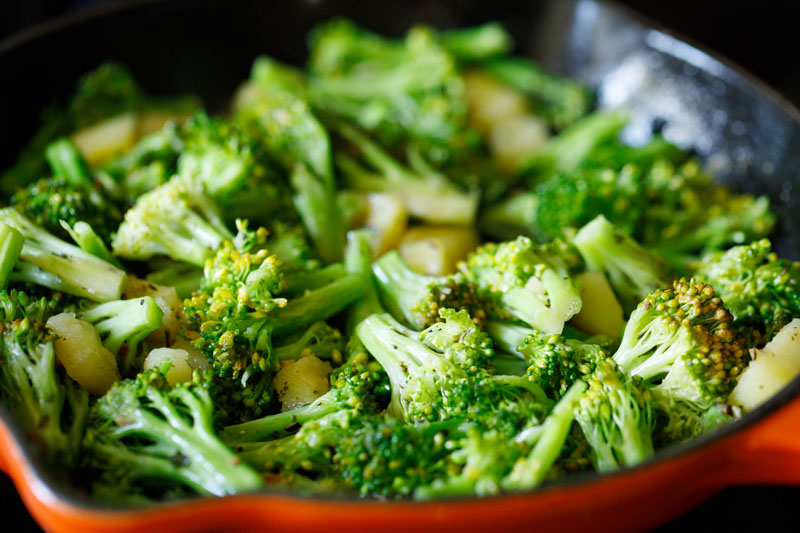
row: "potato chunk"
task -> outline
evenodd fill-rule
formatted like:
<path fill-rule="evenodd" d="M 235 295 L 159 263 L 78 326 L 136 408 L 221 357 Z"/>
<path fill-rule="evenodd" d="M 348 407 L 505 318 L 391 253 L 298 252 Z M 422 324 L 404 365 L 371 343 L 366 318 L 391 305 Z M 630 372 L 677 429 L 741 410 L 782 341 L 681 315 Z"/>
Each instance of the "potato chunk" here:
<path fill-rule="evenodd" d="M 570 324 L 590 335 L 605 334 L 613 339 L 617 339 L 625 324 L 623 310 L 604 274 L 599 272 L 584 272 L 574 278 L 579 287 L 582 304 L 580 312 L 571 319 Z"/>
<path fill-rule="evenodd" d="M 800 319 L 794 319 L 780 330 L 771 341 L 760 350 L 755 350 L 754 359 L 743 372 L 737 385 L 730 395 L 730 402 L 740 406 L 749 411 L 754 409 L 765 402 L 795 378 L 800 372 Z"/>
<path fill-rule="evenodd" d="M 378 257 L 398 245 L 406 229 L 408 215 L 401 199 L 392 195 L 376 193 L 369 193 L 367 197 L 368 208 L 365 225 L 372 233 L 370 243 L 374 256 Z"/>
<path fill-rule="evenodd" d="M 110 118 L 81 130 L 72 135 L 71 139 L 86 160 L 89 165 L 96 166 L 106 161 L 115 155 L 132 147 L 137 139 L 138 117 L 133 113 L 124 113 Z"/>
<path fill-rule="evenodd" d="M 161 328 L 149 334 L 146 339 L 147 344 L 152 347 L 167 347 L 176 339 L 180 324 L 180 316 L 183 307 L 183 303 L 177 294 L 175 288 L 157 284 L 144 280 L 129 276 L 123 292 L 123 299 L 131 299 L 146 296 L 151 296 L 163 312 Z"/>
<path fill-rule="evenodd" d="M 329 378 L 332 368 L 328 362 L 324 362 L 313 355 L 308 355 L 296 361 L 287 364 L 274 376 L 273 385 L 282 404 L 282 412 L 295 409 L 309 404 L 329 390 Z"/>
<path fill-rule="evenodd" d="M 478 237 L 473 227 L 418 226 L 410 229 L 404 235 L 399 250 L 404 261 L 415 270 L 430 275 L 444 275 L 454 272 L 458 261 L 465 259 L 468 253 L 478 245 Z"/>
<path fill-rule="evenodd" d="M 104 347 L 97 331 L 92 324 L 76 318 L 72 313 L 62 313 L 51 317 L 46 324 L 55 332 L 58 337 L 54 344 L 56 358 L 64 367 L 68 375 L 91 393 L 97 395 L 102 395 L 110 388 L 113 383 L 121 379 L 114 354 Z"/>
<path fill-rule="evenodd" d="M 158 348 L 151 351 L 146 358 L 144 362 L 144 370 L 148 370 L 159 366 L 168 360 L 172 363 L 166 375 L 167 382 L 171 385 L 181 382 L 189 382 L 192 378 L 192 368 L 188 362 L 189 356 L 188 352 L 182 349 L 164 348 Z"/>

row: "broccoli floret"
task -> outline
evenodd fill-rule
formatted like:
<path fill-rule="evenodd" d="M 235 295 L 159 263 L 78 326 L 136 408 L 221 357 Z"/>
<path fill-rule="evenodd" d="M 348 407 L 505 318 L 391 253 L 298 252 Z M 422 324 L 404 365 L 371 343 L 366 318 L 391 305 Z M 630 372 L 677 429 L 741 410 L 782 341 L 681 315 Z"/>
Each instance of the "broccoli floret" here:
<path fill-rule="evenodd" d="M 723 301 L 725 306 L 731 312 L 735 324 L 761 331 L 763 341 L 768 341 L 778 331 L 794 318 L 800 317 L 800 263 L 778 258 L 771 250 L 770 240 L 763 239 L 747 245 L 737 246 L 726 251 L 710 254 L 703 259 L 695 272 L 696 277 L 713 286 L 716 292 Z"/>
<path fill-rule="evenodd" d="M 612 358 L 627 373 L 640 377 L 650 383 L 657 383 L 652 394 L 666 397 L 671 401 L 679 401 L 699 411 L 704 411 L 714 403 L 726 398 L 747 362 L 748 355 L 742 338 L 737 337 L 730 314 L 710 285 L 682 278 L 674 283 L 672 288 L 655 291 L 644 299 L 632 314 L 626 326 L 619 348 Z"/>
<path fill-rule="evenodd" d="M 313 355 L 320 359 L 341 362 L 344 351 L 344 339 L 340 331 L 324 322 L 317 322 L 308 327 L 300 336 L 289 341 L 283 340 L 280 345 L 274 347 L 275 358 L 279 361 L 287 361 L 296 360 L 307 355 Z"/>
<path fill-rule="evenodd" d="M 618 368 L 612 359 L 604 358 L 597 363 L 593 372 L 585 378 L 588 383 L 588 388 L 576 407 L 575 417 L 593 451 L 593 461 L 598 471 L 603 472 L 640 463 L 653 455 L 653 443 L 652 438 L 656 416 L 654 403 L 650 393 L 637 378 L 629 378 Z"/>
<path fill-rule="evenodd" d="M 454 58 L 437 42 L 436 34 L 430 28 L 416 27 L 409 31 L 404 40 L 392 41 L 357 27 L 350 21 L 338 19 L 316 27 L 310 37 L 311 52 L 310 67 L 311 73 L 310 98 L 314 106 L 327 113 L 346 119 L 379 136 L 382 142 L 392 146 L 411 140 L 422 145 L 427 156 L 437 162 L 447 158 L 453 148 L 465 142 L 462 135 L 466 116 L 463 81 L 458 74 Z"/>
<path fill-rule="evenodd" d="M 526 336 L 516 349 L 525 359 L 528 365 L 526 375 L 535 383 L 541 387 L 549 397 L 556 399 L 562 397 L 577 380 L 587 380 L 600 362 L 610 357 L 609 350 L 614 342 L 603 336 L 590 338 L 585 341 L 568 338 L 557 334 L 551 335 L 535 330 Z"/>
<path fill-rule="evenodd" d="M 316 322 L 322 321 L 337 313 L 362 295 L 364 288 L 362 280 L 358 275 L 345 275 L 328 284 L 308 291 L 300 296 L 285 298 L 283 292 L 286 286 L 281 260 L 263 247 L 267 244 L 267 231 L 262 228 L 254 232 L 248 232 L 245 225 L 240 223 L 238 236 L 232 241 L 225 241 L 212 259 L 206 263 L 202 287 L 184 302 L 185 327 L 195 340 L 195 344 L 208 358 L 216 373 L 224 380 L 237 384 L 236 388 L 247 396 L 245 407 L 253 413 L 249 417 L 262 415 L 271 398 L 270 378 L 278 365 L 272 344 L 272 337 L 292 332 Z M 236 390 L 226 390 L 227 394 L 235 401 Z"/>
<path fill-rule="evenodd" d="M 634 166 L 625 166 L 620 170 L 604 169 L 589 169 L 566 173 L 557 173 L 537 186 L 533 191 L 521 193 L 488 208 L 481 217 L 481 226 L 487 233 L 500 238 L 512 238 L 520 234 L 525 234 L 540 242 L 563 236 L 589 222 L 599 215 L 604 215 L 628 235 L 633 232 L 645 206 L 639 171 Z"/>
<path fill-rule="evenodd" d="M 625 309 L 630 311 L 646 296 L 652 292 L 667 285 L 668 271 L 658 258 L 644 249 L 634 240 L 611 224 L 602 214 L 580 229 L 571 241 L 580 252 L 590 270 L 602 272 L 606 275 Z"/>
<path fill-rule="evenodd" d="M 139 349 L 139 345 L 148 335 L 162 326 L 163 311 L 152 297 L 145 297 L 107 302 L 94 307 L 82 313 L 80 318 L 94 325 L 103 340 L 103 345 L 123 362 L 119 366 L 122 374 L 130 376 L 135 375 L 142 369 L 143 355 Z"/>
<path fill-rule="evenodd" d="M 358 191 L 390 193 L 399 196 L 410 215 L 432 223 L 464 225 L 471 225 L 475 218 L 479 201 L 478 191 L 464 191 L 442 174 L 431 168 L 416 149 L 409 148 L 407 156 L 409 166 L 405 166 L 355 128 L 346 124 L 338 124 L 337 131 L 356 148 L 368 166 L 365 166 L 354 157 L 343 151 L 337 152 L 335 160 L 348 186 Z"/>
<path fill-rule="evenodd" d="M 555 172 L 571 172 L 577 170 L 592 151 L 602 144 L 615 138 L 627 122 L 627 115 L 622 111 L 596 111 L 579 120 L 550 140 L 541 151 L 536 154 L 525 167 L 524 172 L 530 179 L 537 180 L 545 179 Z"/>
<path fill-rule="evenodd" d="M 145 260 L 155 255 L 165 255 L 177 260 L 201 266 L 225 240 L 233 237 L 221 218 L 217 206 L 202 190 L 199 184 L 182 177 L 175 177 L 165 184 L 139 197 L 133 207 L 126 212 L 124 219 L 112 241 L 112 250 L 115 255 L 127 259 Z"/>
<path fill-rule="evenodd" d="M 11 197 L 10 204 L 36 224 L 62 239 L 66 239 L 69 234 L 61 225 L 61 220 L 73 227 L 79 220 L 85 222 L 106 242 L 110 242 L 112 232 L 116 230 L 122 219 L 120 211 L 105 195 L 90 184 L 69 184 L 61 175 L 46 179 L 40 180 L 19 191 Z"/>
<path fill-rule="evenodd" d="M 419 335 L 403 327 L 388 314 L 371 316 L 358 325 L 356 332 L 366 348 L 384 367 L 391 383 L 392 394 L 388 409 L 389 414 L 410 422 L 445 420 L 455 417 L 473 419 L 484 427 L 493 427 L 505 431 L 517 429 L 549 403 L 540 388 L 522 376 L 491 376 L 488 371 L 488 364 L 493 354 L 489 337 L 472 326 L 464 326 L 470 320 L 466 312 L 444 311 L 448 324 L 433 326 Z M 458 339 L 452 336 L 452 331 L 461 331 Z"/>
<path fill-rule="evenodd" d="M 488 73 L 503 83 L 529 96 L 533 101 L 536 112 L 544 117 L 553 129 L 561 130 L 571 125 L 589 112 L 594 104 L 594 95 L 590 90 L 574 80 L 549 74 L 543 71 L 533 62 L 527 59 L 507 57 L 499 57 L 487 61 L 483 66 Z"/>
<path fill-rule="evenodd" d="M 43 298 L 37 300 L 20 291 L 0 291 L 0 318 L 2 322 L 2 333 L 0 339 L 0 382 L 4 403 L 27 432 L 40 444 L 47 461 L 69 468 L 75 466 L 89 408 L 89 393 L 56 367 L 54 344 L 55 336 L 44 324 L 58 306 L 57 302 Z"/>
<path fill-rule="evenodd" d="M 716 184 L 709 175 L 701 171 L 698 161 L 693 159 L 679 166 L 666 162 L 654 165 L 646 175 L 645 186 L 648 208 L 634 236 L 647 247 L 653 247 L 678 271 L 686 271 L 688 266 L 698 255 L 753 241 L 767 236 L 774 227 L 775 219 L 766 196 L 756 197 L 744 194 L 736 194 L 724 185 Z"/>
<path fill-rule="evenodd" d="M 335 370 L 330 378 L 331 389 L 308 405 L 255 420 L 225 427 L 220 437 L 226 442 L 237 443 L 260 441 L 298 425 L 302 425 L 343 409 L 351 409 L 357 411 L 378 412 L 384 408 L 388 399 L 389 384 L 387 374 L 379 364 L 362 355 Z"/>
<path fill-rule="evenodd" d="M 45 286 L 51 289 L 99 302 L 114 300 L 119 298 L 127 275 L 120 269 L 80 249 L 57 238 L 34 224 L 13 208 L 0 209 L 0 221 L 20 232 L 25 239 L 17 264 L 10 278 L 12 282 L 22 282 Z"/>
<path fill-rule="evenodd" d="M 458 422 L 450 421 L 419 425 L 405 424 L 392 417 L 345 409 L 307 423 L 294 435 L 265 443 L 253 449 L 247 449 L 239 454 L 243 461 L 258 469 L 278 474 L 282 481 L 298 487 L 308 487 L 310 479 L 334 479 L 334 488 L 346 488 L 363 496 L 396 497 L 409 495 L 418 486 L 427 484 L 447 470 L 449 453 L 447 433 L 458 426 Z M 314 491 L 331 487 L 317 483 L 310 485 Z"/>
<path fill-rule="evenodd" d="M 497 318 L 506 319 L 513 316 L 546 333 L 561 333 L 564 323 L 581 310 L 580 292 L 570 278 L 568 262 L 557 247 L 536 246 L 528 237 L 520 237 L 515 240 L 501 243 L 486 243 L 472 253 L 459 267 L 468 280 L 478 286 L 478 296 L 494 302 L 493 311 Z"/>
<path fill-rule="evenodd" d="M 420 330 L 440 321 L 439 310 L 445 308 L 466 309 L 471 316 L 480 322 L 487 317 L 487 303 L 478 299 L 475 286 L 467 280 L 463 274 L 457 274 L 446 276 L 429 276 L 413 271 L 403 260 L 397 251 L 389 251 L 372 264 L 372 268 L 380 293 L 387 308 L 394 316 L 401 319 L 410 326 Z"/>
<path fill-rule="evenodd" d="M 263 57 L 256 60 L 251 74 L 252 84 L 247 98 L 240 98 L 237 107 L 237 120 L 250 135 L 262 144 L 264 150 L 291 172 L 291 185 L 294 192 L 294 204 L 321 257 L 327 262 L 340 260 L 344 246 L 345 230 L 336 200 L 336 186 L 332 169 L 330 140 L 325 129 L 310 110 L 303 93 L 298 90 L 299 83 L 294 70 Z"/>
<path fill-rule="evenodd" d="M 180 383 L 170 387 L 166 382 L 166 368 L 154 368 L 130 379 L 116 383 L 92 408 L 84 443 L 88 466 L 99 471 L 97 483 L 124 500 L 131 488 L 144 487 L 155 499 L 169 491 L 185 489 L 201 494 L 218 496 L 256 490 L 263 484 L 262 478 L 247 466 L 240 463 L 232 452 L 217 437 L 214 430 L 214 398 L 209 374 L 195 373 L 191 383 Z"/>
<path fill-rule="evenodd" d="M 91 183 L 91 179 L 90 172 L 86 163 L 83 159 L 75 145 L 66 138 L 61 138 L 49 144 L 45 152 L 46 158 L 54 176 L 59 176 L 64 178 L 69 185 L 87 185 Z"/>

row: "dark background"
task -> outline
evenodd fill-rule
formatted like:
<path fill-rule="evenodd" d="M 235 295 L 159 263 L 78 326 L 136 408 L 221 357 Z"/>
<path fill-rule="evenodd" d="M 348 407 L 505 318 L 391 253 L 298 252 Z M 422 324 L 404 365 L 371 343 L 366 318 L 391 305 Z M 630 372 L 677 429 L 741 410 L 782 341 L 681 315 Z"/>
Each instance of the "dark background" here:
<path fill-rule="evenodd" d="M 753 73 L 800 106 L 800 47 L 798 43 L 798 1 L 733 0 L 722 1 L 694 0 L 620 0 L 621 3 L 651 19 L 658 25 L 668 28 L 711 50 L 723 55 Z M 777 531 L 797 531 L 796 502 L 800 501 L 800 487 L 739 487 L 724 490 L 704 504 L 660 529 L 666 532 L 705 528 L 738 530 L 748 528 Z M 18 30 L 72 11 L 109 0 L 5 0 L 0 15 L 0 41 Z M 38 529 L 27 513 L 8 478 L 0 473 L 0 503 L 6 523 L 16 531 L 25 531 Z"/>

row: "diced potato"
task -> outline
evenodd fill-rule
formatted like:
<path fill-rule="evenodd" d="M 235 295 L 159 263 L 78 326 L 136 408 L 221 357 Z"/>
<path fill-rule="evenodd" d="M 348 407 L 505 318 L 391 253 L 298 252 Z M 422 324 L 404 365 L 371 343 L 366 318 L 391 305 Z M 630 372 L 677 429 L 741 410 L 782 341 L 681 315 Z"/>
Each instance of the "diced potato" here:
<path fill-rule="evenodd" d="M 177 113 L 172 111 L 155 109 L 143 112 L 139 115 L 137 125 L 137 136 L 139 139 L 147 135 L 155 132 L 161 130 L 168 121 L 173 120 L 179 122 L 183 121 L 188 116 L 184 113 Z"/>
<path fill-rule="evenodd" d="M 478 71 L 466 72 L 464 77 L 468 114 L 471 125 L 486 136 L 490 135 L 495 125 L 510 118 L 529 114 L 530 110 L 525 96 L 519 92 L 503 84 L 486 74 Z"/>
<path fill-rule="evenodd" d="M 162 347 L 169 346 L 176 337 L 180 326 L 180 315 L 182 311 L 183 304 L 176 292 L 175 288 L 157 284 L 144 280 L 129 276 L 123 292 L 123 299 L 131 299 L 146 296 L 151 296 L 163 312 L 161 328 L 148 335 L 146 341 L 150 347 Z"/>
<path fill-rule="evenodd" d="M 778 392 L 800 373 L 800 319 L 795 319 L 780 330 L 770 342 L 760 350 L 755 350 L 754 358 L 742 374 L 737 385 L 730 395 L 730 402 L 740 406 L 749 411 L 754 409 Z"/>
<path fill-rule="evenodd" d="M 420 272 L 431 275 L 441 275 L 455 272 L 457 262 L 466 258 L 467 254 L 478 245 L 478 237 L 474 228 L 464 227 L 418 226 L 409 229 L 405 234 L 399 248 L 400 253 L 405 262 L 414 269 Z"/>
<path fill-rule="evenodd" d="M 575 277 L 575 281 L 579 286 L 582 305 L 580 312 L 571 319 L 570 324 L 579 329 L 591 335 L 604 334 L 616 339 L 626 324 L 622 308 L 604 274 L 597 272 L 585 272 Z"/>
<path fill-rule="evenodd" d="M 516 172 L 538 152 L 542 149 L 547 142 L 549 137 L 548 127 L 544 120 L 531 114 L 509 118 L 496 123 L 492 129 L 488 139 L 488 144 L 494 160 L 501 169 L 511 173 Z"/>
<path fill-rule="evenodd" d="M 171 361 L 171 365 L 166 376 L 167 382 L 171 385 L 181 382 L 189 382 L 192 378 L 192 368 L 188 362 L 189 354 L 186 350 L 169 348 L 156 348 L 149 353 L 144 362 L 144 370 L 148 370 L 159 366 L 167 360 Z"/>
<path fill-rule="evenodd" d="M 187 358 L 187 362 L 192 369 L 205 369 L 210 368 L 209 359 L 192 345 L 191 341 L 180 336 L 169 348 L 186 351 L 188 355 Z"/>
<path fill-rule="evenodd" d="M 367 197 L 368 207 L 365 227 L 371 230 L 372 235 L 371 246 L 374 256 L 378 257 L 387 251 L 397 246 L 406 229 L 408 216 L 401 199 L 392 195 L 376 193 L 369 193 Z"/>
<path fill-rule="evenodd" d="M 282 404 L 282 412 L 295 409 L 311 403 L 329 390 L 329 378 L 332 368 L 328 362 L 324 362 L 313 355 L 308 355 L 294 362 L 290 362 L 277 372 L 273 380 L 273 385 Z"/>
<path fill-rule="evenodd" d="M 135 113 L 125 113 L 113 117 L 74 133 L 71 139 L 86 160 L 89 165 L 96 166 L 103 163 L 113 156 L 132 147 L 137 139 L 137 129 L 138 119 Z"/>
<path fill-rule="evenodd" d="M 102 395 L 111 387 L 113 383 L 121 379 L 114 354 L 104 347 L 97 331 L 92 324 L 76 318 L 72 313 L 61 313 L 50 318 L 46 323 L 58 336 L 54 343 L 54 347 L 57 360 L 64 366 L 67 374 L 91 393 L 97 395 Z"/>

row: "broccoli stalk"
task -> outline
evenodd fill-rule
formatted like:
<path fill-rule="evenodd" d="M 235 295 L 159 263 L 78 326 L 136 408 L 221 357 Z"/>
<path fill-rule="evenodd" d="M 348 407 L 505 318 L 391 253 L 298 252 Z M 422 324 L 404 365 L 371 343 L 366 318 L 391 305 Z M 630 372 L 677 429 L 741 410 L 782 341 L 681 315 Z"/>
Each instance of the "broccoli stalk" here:
<path fill-rule="evenodd" d="M 124 375 L 134 375 L 141 370 L 142 362 L 139 352 L 139 345 L 148 335 L 162 326 L 163 312 L 152 297 L 147 296 L 128 300 L 120 300 L 103 303 L 81 314 L 82 319 L 94 325 L 103 340 L 103 346 L 123 360 L 121 370 Z"/>
<path fill-rule="evenodd" d="M 12 281 L 32 283 L 99 302 L 114 300 L 119 298 L 127 275 L 120 269 L 80 249 L 57 238 L 35 225 L 13 208 L 0 209 L 0 221 L 12 227 L 21 233 L 25 241 L 19 256 L 19 260 L 11 276 Z"/>
<path fill-rule="evenodd" d="M 502 480 L 501 485 L 503 489 L 516 491 L 533 489 L 541 483 L 560 454 L 567 437 L 573 421 L 575 408 L 587 387 L 586 383 L 579 380 L 573 384 L 555 406 L 543 423 L 542 428 L 538 433 L 535 445 L 529 454 L 518 459 L 509 474 Z"/>
<path fill-rule="evenodd" d="M 631 310 L 647 295 L 666 285 L 667 273 L 658 258 L 648 252 L 635 241 L 615 228 L 602 214 L 579 230 L 572 241 L 583 257 L 589 269 L 605 273 L 623 305 L 626 309 Z"/>
<path fill-rule="evenodd" d="M 78 221 L 71 227 L 67 222 L 62 220 L 61 225 L 79 247 L 86 252 L 119 268 L 124 268 L 117 259 L 112 256 L 105 243 L 90 225 L 82 221 Z"/>
<path fill-rule="evenodd" d="M 220 496 L 259 489 L 263 482 L 262 478 L 247 466 L 240 463 L 232 452 L 218 439 L 214 430 L 214 400 L 209 389 L 210 377 L 196 373 L 191 383 L 180 383 L 172 387 L 166 383 L 167 364 L 140 374 L 136 378 L 118 382 L 96 403 L 91 412 L 89 428 L 84 443 L 89 465 L 100 470 L 100 484 L 117 488 L 119 495 L 123 500 L 129 487 L 138 481 L 146 485 L 188 488 L 200 494 Z"/>
<path fill-rule="evenodd" d="M 347 246 L 344 257 L 345 268 L 349 273 L 362 276 L 365 287 L 365 294 L 350 307 L 347 318 L 347 331 L 350 335 L 359 323 L 372 314 L 385 312 L 379 299 L 376 285 L 372 273 L 372 253 L 370 245 L 370 232 L 366 228 L 349 232 Z"/>
<path fill-rule="evenodd" d="M 438 33 L 438 39 L 440 44 L 457 59 L 461 61 L 474 61 L 481 60 L 509 52 L 513 44 L 512 38 L 501 24 L 493 21 L 479 26 L 450 30 Z"/>
<path fill-rule="evenodd" d="M 371 140 L 351 126 L 339 123 L 336 130 L 355 147 L 356 147 L 372 170 L 366 168 L 354 158 L 343 152 L 337 152 L 335 160 L 349 186 L 356 190 L 366 192 L 381 192 L 397 195 L 402 201 L 409 214 L 431 223 L 465 225 L 473 224 L 476 214 L 480 196 L 475 192 L 466 192 L 461 190 L 444 176 L 431 168 L 416 151 L 410 150 L 408 154 L 409 168 L 404 166 Z"/>
<path fill-rule="evenodd" d="M 24 246 L 24 238 L 21 233 L 12 227 L 0 221 L 0 290 L 5 290 L 8 284 L 10 275 L 16 264 Z"/>
<path fill-rule="evenodd" d="M 61 138 L 48 145 L 45 154 L 54 176 L 61 176 L 69 183 L 73 185 L 91 185 L 92 179 L 89 170 L 86 164 L 75 145 L 66 138 Z"/>

